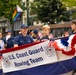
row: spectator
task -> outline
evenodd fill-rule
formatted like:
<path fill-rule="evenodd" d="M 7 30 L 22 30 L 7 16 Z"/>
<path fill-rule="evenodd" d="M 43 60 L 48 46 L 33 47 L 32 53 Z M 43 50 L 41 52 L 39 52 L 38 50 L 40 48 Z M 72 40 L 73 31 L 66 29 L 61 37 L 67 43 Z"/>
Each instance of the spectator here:
<path fill-rule="evenodd" d="M 21 45 L 28 44 L 33 42 L 33 38 L 32 38 L 28 35 L 27 34 L 28 30 L 28 26 L 24 24 L 22 24 L 21 27 L 21 34 L 19 34 L 19 35 L 15 37 L 14 46 L 15 47 L 17 47 Z"/>

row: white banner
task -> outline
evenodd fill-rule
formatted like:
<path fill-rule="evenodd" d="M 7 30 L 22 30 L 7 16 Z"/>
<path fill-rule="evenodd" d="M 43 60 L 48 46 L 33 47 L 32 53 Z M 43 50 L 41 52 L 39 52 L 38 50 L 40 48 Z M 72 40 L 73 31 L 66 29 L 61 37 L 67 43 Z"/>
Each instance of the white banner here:
<path fill-rule="evenodd" d="M 34 67 L 41 65 L 52 63 L 59 61 L 57 59 L 57 57 L 55 51 L 55 49 L 53 47 L 49 48 L 48 45 L 49 41 L 48 41 L 41 43 L 31 46 L 27 48 L 23 48 L 23 49 L 10 52 L 5 53 L 4 52 L 2 56 L 3 56 L 2 64 L 3 72 L 5 73 L 14 71 L 26 69 Z"/>

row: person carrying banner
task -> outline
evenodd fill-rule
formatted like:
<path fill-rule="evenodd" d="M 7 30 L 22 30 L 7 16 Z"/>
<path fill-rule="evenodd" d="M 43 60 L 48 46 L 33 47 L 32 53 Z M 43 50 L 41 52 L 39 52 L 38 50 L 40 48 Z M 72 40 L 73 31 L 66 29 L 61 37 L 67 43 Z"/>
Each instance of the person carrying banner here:
<path fill-rule="evenodd" d="M 24 24 L 22 24 L 21 27 L 21 34 L 19 34 L 19 35 L 15 37 L 14 43 L 14 47 L 17 47 L 22 45 L 27 44 L 34 42 L 33 39 L 34 38 L 32 38 L 28 35 L 27 34 L 28 30 L 28 26 Z"/>
<path fill-rule="evenodd" d="M 65 33 L 61 36 L 64 37 L 68 37 L 69 36 L 69 32 L 67 30 L 63 32 Z"/>
<path fill-rule="evenodd" d="M 19 31 L 18 34 L 21 34 L 21 31 Z"/>
<path fill-rule="evenodd" d="M 50 26 L 48 25 L 44 25 L 42 28 L 42 38 L 39 40 L 51 40 L 49 41 L 53 40 L 53 36 L 50 32 Z"/>
<path fill-rule="evenodd" d="M 71 28 L 73 32 L 73 34 L 76 34 L 76 20 L 75 20 L 71 22 Z"/>
<path fill-rule="evenodd" d="M 0 33 L 0 50 L 6 49 L 4 47 L 4 39 L 2 37 L 2 33 Z"/>
<path fill-rule="evenodd" d="M 76 34 L 76 20 L 73 20 L 71 23 L 72 34 Z M 76 75 L 76 69 L 73 74 L 74 75 Z M 76 46 L 76 45 L 75 44 L 75 46 Z"/>
<path fill-rule="evenodd" d="M 6 38 L 5 36 L 4 41 L 6 49 L 11 48 L 13 47 L 14 43 L 14 36 L 13 38 L 11 30 L 7 30 L 6 33 Z"/>
<path fill-rule="evenodd" d="M 76 20 L 75 20 L 71 22 L 71 29 L 72 29 L 72 34 L 76 34 Z M 75 42 L 76 42 L 76 41 Z M 76 44 L 76 43 L 75 43 Z M 75 46 L 76 46 L 76 45 Z"/>
<path fill-rule="evenodd" d="M 27 36 L 28 29 L 28 25 L 22 24 L 21 27 L 21 34 L 19 34 L 19 35 L 15 37 L 14 42 L 14 47 L 17 47 L 22 45 L 27 44 L 34 42 L 33 39 L 34 38 L 31 38 L 28 34 Z M 25 75 L 27 74 L 24 73 L 25 69 L 24 71 L 20 71 L 11 73 L 7 73 L 4 75 L 22 75 L 23 72 Z"/>
<path fill-rule="evenodd" d="M 1 32 L 0 34 L 0 40 L 1 40 L 5 41 L 4 40 Z"/>
<path fill-rule="evenodd" d="M 2 33 L 0 33 L 0 50 L 4 50 L 5 49 L 4 46 L 4 41 L 2 37 Z M 0 75 L 4 74 L 2 72 L 2 66 L 1 61 L 2 63 L 1 59 L 2 55 L 0 52 Z"/>
<path fill-rule="evenodd" d="M 22 70 L 21 71 L 19 70 L 19 71 L 14 71 L 14 72 L 11 72 L 4 75 L 59 75 L 68 72 L 75 69 L 76 68 L 74 67 L 74 58 L 71 59 L 69 59 L 65 61 L 60 61 L 52 64 L 42 65 L 41 66 L 37 66 L 37 67 L 29 68 L 30 69 Z M 15 43 L 14 43 L 14 47 L 17 47 L 24 44 L 32 43 L 33 42 L 33 40 L 31 41 L 32 38 L 30 37 L 29 36 L 27 37 L 28 26 L 27 25 L 21 25 L 21 35 L 19 35 L 15 37 Z M 26 34 L 25 37 L 24 34 Z M 29 38 L 28 37 L 29 37 Z M 27 38 L 28 38 L 28 39 Z M 26 39 L 26 40 L 25 39 Z M 31 41 L 31 42 L 30 42 Z M 51 61 L 51 60 L 50 60 Z"/>
<path fill-rule="evenodd" d="M 72 31 L 71 35 L 74 34 L 76 34 L 76 20 L 73 20 L 71 23 L 71 27 Z M 64 75 L 76 75 L 76 71 L 72 70 L 74 71 L 71 71 L 65 74 L 61 74 Z M 69 36 L 68 33 L 67 33 L 65 37 L 68 36 Z"/>
<path fill-rule="evenodd" d="M 39 34 L 39 29 L 34 29 L 32 32 L 32 37 L 34 41 L 35 42 L 36 42 L 40 39 Z"/>

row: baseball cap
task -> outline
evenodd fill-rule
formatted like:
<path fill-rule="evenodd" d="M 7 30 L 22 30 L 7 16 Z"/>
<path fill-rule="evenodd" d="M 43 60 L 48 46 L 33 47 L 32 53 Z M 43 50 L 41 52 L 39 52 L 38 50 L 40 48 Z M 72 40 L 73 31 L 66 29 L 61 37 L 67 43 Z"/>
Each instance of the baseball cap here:
<path fill-rule="evenodd" d="M 21 28 L 28 28 L 28 25 L 27 24 L 23 24 L 22 23 Z"/>
<path fill-rule="evenodd" d="M 11 32 L 11 30 L 9 29 L 5 32 Z"/>
<path fill-rule="evenodd" d="M 38 29 L 34 29 L 33 32 L 34 34 L 38 35 L 39 30 Z"/>

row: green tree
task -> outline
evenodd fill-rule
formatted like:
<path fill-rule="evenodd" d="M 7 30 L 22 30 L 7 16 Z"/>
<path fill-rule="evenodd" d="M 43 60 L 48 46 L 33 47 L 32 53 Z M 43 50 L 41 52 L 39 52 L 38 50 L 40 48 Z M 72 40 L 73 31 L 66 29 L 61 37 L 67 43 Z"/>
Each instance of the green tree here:
<path fill-rule="evenodd" d="M 61 0 L 61 1 L 64 4 L 64 7 L 66 7 L 69 10 L 74 12 L 71 14 L 72 19 L 76 19 L 76 0 Z M 74 10 L 74 11 L 73 11 Z"/>
<path fill-rule="evenodd" d="M 66 13 L 66 9 L 63 5 L 60 0 L 33 0 L 35 1 L 31 4 L 32 6 L 31 5 L 32 12 L 36 13 L 37 15 L 38 20 L 42 20 L 40 21 L 45 22 L 55 23 L 55 21 L 58 22 L 62 20 L 70 20 L 68 18 L 69 14 Z"/>
<path fill-rule="evenodd" d="M 17 4 L 20 6 L 21 6 L 21 0 L 0 0 L 0 6 L 1 4 L 0 9 L 0 17 L 8 18 L 9 19 L 11 23 L 13 23 L 12 16 Z"/>
<path fill-rule="evenodd" d="M 61 0 L 61 2 L 66 6 L 64 7 L 68 7 L 71 8 L 76 7 L 76 0 Z"/>

